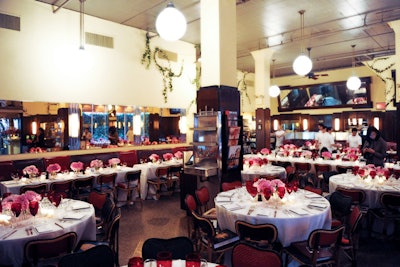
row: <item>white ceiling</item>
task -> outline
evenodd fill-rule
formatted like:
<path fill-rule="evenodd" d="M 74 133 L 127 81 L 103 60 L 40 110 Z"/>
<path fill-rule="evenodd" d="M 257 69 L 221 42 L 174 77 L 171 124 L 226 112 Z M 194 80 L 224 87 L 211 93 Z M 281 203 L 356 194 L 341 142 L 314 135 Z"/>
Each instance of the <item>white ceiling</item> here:
<path fill-rule="evenodd" d="M 393 31 L 386 22 L 400 19 L 400 0 L 237 0 L 237 68 L 244 71 L 254 71 L 254 61 L 249 52 L 268 47 L 273 47 L 275 51 L 273 58 L 276 59 L 274 68 L 276 76 L 288 75 L 293 74 L 291 64 L 300 52 L 301 46 L 301 27 L 299 11 L 305 9 L 304 22 L 304 48 L 311 47 L 311 57 L 314 63 L 313 72 L 319 72 L 329 69 L 348 67 L 352 65 L 352 50 L 351 45 L 355 44 L 356 63 L 376 57 L 394 54 L 395 42 L 395 36 Z M 155 20 L 157 15 L 168 3 L 164 0 L 85 0 L 85 14 L 155 33 Z M 200 44 L 200 0 L 173 0 L 175 7 L 182 11 L 188 23 L 187 31 L 182 40 L 195 44 Z M 53 5 L 53 10 L 65 2 L 64 8 L 79 12 L 80 0 L 36 0 Z"/>

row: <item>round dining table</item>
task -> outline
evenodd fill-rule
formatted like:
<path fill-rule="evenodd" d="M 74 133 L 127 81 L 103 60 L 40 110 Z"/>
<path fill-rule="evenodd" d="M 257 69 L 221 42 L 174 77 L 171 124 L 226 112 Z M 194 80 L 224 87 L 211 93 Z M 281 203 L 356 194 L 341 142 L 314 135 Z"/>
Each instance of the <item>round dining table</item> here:
<path fill-rule="evenodd" d="M 245 187 L 219 193 L 215 199 L 215 204 L 218 223 L 221 229 L 228 229 L 235 232 L 235 221 L 240 220 L 253 224 L 259 224 L 270 223 L 275 225 L 278 230 L 278 239 L 284 246 L 288 246 L 293 242 L 306 240 L 311 232 L 316 229 L 330 229 L 332 220 L 330 206 L 328 200 L 317 194 L 300 189 L 296 192 L 288 193 L 281 199 L 277 196 L 273 196 L 267 201 L 259 201 L 251 197 Z"/>
<path fill-rule="evenodd" d="M 18 267 L 22 266 L 24 255 L 24 247 L 26 243 L 32 240 L 45 239 L 50 239 L 59 236 L 68 232 L 75 232 L 77 235 L 77 243 L 81 240 L 96 240 L 96 225 L 94 209 L 92 205 L 86 202 L 69 199 L 63 199 L 60 205 L 56 208 L 47 204 L 42 200 L 38 213 L 35 218 L 29 214 L 21 215 L 17 218 L 11 220 L 12 224 L 6 225 L 0 223 L 0 264 L 2 265 Z"/>
<path fill-rule="evenodd" d="M 255 178 L 260 178 L 260 176 L 273 176 L 278 178 L 282 180 L 286 179 L 286 169 L 280 166 L 275 166 L 271 164 L 264 164 L 266 165 L 259 166 L 243 167 L 243 169 L 241 172 L 242 182 L 244 183 L 249 180 L 253 180 Z"/>
<path fill-rule="evenodd" d="M 369 208 L 376 208 L 381 207 L 380 200 L 380 195 L 384 192 L 389 192 L 400 193 L 400 179 L 396 179 L 392 177 L 387 180 L 383 178 L 374 177 L 376 179 L 367 178 L 369 179 L 362 179 L 359 175 L 355 175 L 351 173 L 345 173 L 332 176 L 329 179 L 329 192 L 331 193 L 335 191 L 339 187 L 351 189 L 359 189 L 364 191 L 366 196 L 365 200 L 361 204 L 366 206 Z"/>

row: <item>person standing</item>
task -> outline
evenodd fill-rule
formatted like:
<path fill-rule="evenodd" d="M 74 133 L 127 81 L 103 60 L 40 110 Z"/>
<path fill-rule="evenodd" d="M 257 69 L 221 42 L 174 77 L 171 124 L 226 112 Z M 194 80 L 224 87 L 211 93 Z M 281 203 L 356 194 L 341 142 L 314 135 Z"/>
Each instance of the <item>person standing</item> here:
<path fill-rule="evenodd" d="M 277 131 L 275 133 L 276 142 L 275 143 L 275 149 L 279 149 L 280 146 L 282 146 L 285 138 L 285 131 L 283 130 L 281 125 L 279 125 Z"/>
<path fill-rule="evenodd" d="M 362 143 L 362 139 L 360 135 L 358 135 L 358 131 L 357 128 L 352 128 L 351 135 L 348 136 L 348 140 L 347 142 L 349 147 L 352 148 L 359 148 L 360 150 Z"/>
<path fill-rule="evenodd" d="M 133 144 L 134 142 L 134 138 L 133 127 L 131 126 L 129 126 L 128 131 L 126 133 L 126 137 L 129 144 Z"/>
<path fill-rule="evenodd" d="M 89 130 L 89 128 L 85 128 L 83 133 L 82 136 L 82 140 L 84 140 L 86 142 L 90 142 L 90 141 L 92 138 L 92 134 Z"/>
<path fill-rule="evenodd" d="M 386 141 L 382 138 L 380 132 L 375 127 L 371 126 L 369 126 L 367 130 L 367 133 L 366 140 L 362 149 L 362 151 L 363 155 L 366 160 L 366 164 L 374 164 L 375 166 L 379 166 L 383 167 L 385 158 L 386 157 L 387 145 Z"/>
<path fill-rule="evenodd" d="M 334 140 L 331 134 L 328 133 L 327 130 L 326 126 L 322 125 L 321 128 L 321 129 L 316 135 L 316 140 L 315 138 L 316 144 L 316 148 L 319 149 L 320 153 L 323 150 L 327 150 L 332 153 L 332 149 L 334 144 Z"/>
<path fill-rule="evenodd" d="M 43 128 L 39 128 L 37 133 L 33 142 L 33 145 L 36 147 L 44 148 L 45 146 L 45 132 Z"/>
<path fill-rule="evenodd" d="M 111 126 L 109 129 L 109 138 L 108 136 L 110 143 L 110 145 L 117 145 L 119 141 L 119 136 L 117 130 L 115 126 Z"/>

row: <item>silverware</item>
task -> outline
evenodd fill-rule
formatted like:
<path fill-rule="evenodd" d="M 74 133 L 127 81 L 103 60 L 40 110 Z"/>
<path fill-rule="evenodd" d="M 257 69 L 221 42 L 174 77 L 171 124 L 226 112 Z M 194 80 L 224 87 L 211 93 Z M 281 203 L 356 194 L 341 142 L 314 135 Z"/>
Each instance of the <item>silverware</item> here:
<path fill-rule="evenodd" d="M 4 240 L 12 235 L 16 232 L 17 232 L 17 229 L 14 230 L 6 235 L 4 237 L 3 235 L 3 240 Z"/>

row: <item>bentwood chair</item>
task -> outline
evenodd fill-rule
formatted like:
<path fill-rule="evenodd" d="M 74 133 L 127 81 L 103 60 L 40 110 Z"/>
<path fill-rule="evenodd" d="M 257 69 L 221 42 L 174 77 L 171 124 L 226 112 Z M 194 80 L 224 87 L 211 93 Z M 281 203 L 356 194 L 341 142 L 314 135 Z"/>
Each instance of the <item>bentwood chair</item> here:
<path fill-rule="evenodd" d="M 62 257 L 58 263 L 58 267 L 100 267 L 98 266 L 106 267 L 114 267 L 114 253 L 108 245 L 97 245 L 85 251 L 78 252 L 66 255 Z"/>
<path fill-rule="evenodd" d="M 128 204 L 133 203 L 134 199 L 133 197 L 135 197 L 135 199 L 139 200 L 141 204 L 141 206 L 143 205 L 141 196 L 140 191 L 140 182 L 141 170 L 136 170 L 134 171 L 126 172 L 124 181 L 117 184 L 118 194 L 120 193 L 118 192 L 126 192 L 127 194 L 127 198 L 125 202 Z M 117 201 L 120 202 L 120 200 Z"/>
<path fill-rule="evenodd" d="M 95 211 L 96 221 L 101 217 L 101 212 L 103 208 L 107 198 L 107 195 L 108 194 L 95 191 L 91 191 L 88 198 L 88 202 L 92 204 L 94 208 Z"/>
<path fill-rule="evenodd" d="M 330 165 L 326 164 L 316 163 L 314 164 L 316 176 L 317 177 L 317 181 L 318 185 L 316 185 L 324 191 L 329 191 L 327 190 L 326 189 L 327 185 L 324 182 L 324 180 L 323 173 L 331 171 L 330 170 Z"/>
<path fill-rule="evenodd" d="M 348 224 L 347 223 L 346 228 L 345 235 L 346 233 L 346 238 L 342 238 L 342 241 L 340 246 L 343 251 L 345 256 L 351 260 L 352 264 L 352 266 L 357 266 L 357 257 L 356 253 L 358 249 L 359 239 L 359 228 L 361 220 L 363 216 L 363 214 L 360 210 L 358 206 L 355 206 L 350 214 Z"/>
<path fill-rule="evenodd" d="M 267 249 L 261 249 L 245 243 L 238 243 L 233 247 L 232 252 L 232 267 L 282 267 L 282 260 L 280 255 L 276 251 Z"/>
<path fill-rule="evenodd" d="M 79 178 L 74 180 L 73 183 L 73 197 L 74 199 L 83 200 L 87 200 L 91 191 L 92 191 L 93 187 L 94 176 L 89 176 L 91 177 Z"/>
<path fill-rule="evenodd" d="M 255 225 L 238 219 L 235 223 L 235 228 L 238 235 L 241 241 L 257 247 L 263 249 L 272 249 L 280 253 L 282 248 L 282 246 L 279 241 L 277 241 L 278 234 L 278 230 L 276 226 L 268 223 Z"/>
<path fill-rule="evenodd" d="M 288 266 L 289 257 L 303 265 L 312 266 L 317 266 L 330 265 L 332 264 L 337 265 L 338 261 L 338 257 L 339 247 L 343 236 L 344 226 L 341 226 L 334 229 L 327 230 L 325 229 L 317 229 L 311 232 L 307 240 L 292 243 L 287 247 L 283 250 L 286 255 L 285 266 Z"/>
<path fill-rule="evenodd" d="M 164 187 L 168 190 L 169 182 L 168 175 L 169 171 L 169 167 L 167 166 L 162 166 L 164 167 L 159 167 L 157 168 L 155 173 L 156 177 L 151 179 L 148 179 L 147 182 L 150 185 L 148 186 L 152 186 L 156 192 L 155 193 L 156 199 L 159 199 L 162 193 L 163 187 Z M 149 190 L 150 192 L 150 187 Z M 168 191 L 166 192 L 169 193 Z"/>
<path fill-rule="evenodd" d="M 197 233 L 197 243 L 196 248 L 197 246 L 199 252 L 206 251 L 209 263 L 213 261 L 213 255 L 217 255 L 216 256 L 215 262 L 219 263 L 221 259 L 225 252 L 229 250 L 236 244 L 239 239 L 238 235 L 232 232 L 227 229 L 222 229 L 217 233 L 210 219 L 204 217 L 200 215 L 193 211 L 192 213 L 194 220 L 194 226 Z"/>
<path fill-rule="evenodd" d="M 50 191 L 53 191 L 62 194 L 63 198 L 70 198 L 72 195 L 72 187 L 73 181 L 71 180 L 67 181 L 60 181 L 54 182 L 50 184 Z"/>
<path fill-rule="evenodd" d="M 69 232 L 55 238 L 47 239 L 33 240 L 29 241 L 25 244 L 24 251 L 25 262 L 34 266 L 38 266 L 39 262 L 50 263 L 57 263 L 61 256 L 72 252 L 76 244 L 77 236 L 75 232 Z"/>
<path fill-rule="evenodd" d="M 223 191 L 227 191 L 242 187 L 242 182 L 240 181 L 233 181 L 231 182 L 224 182 L 221 184 L 222 190 Z"/>
<path fill-rule="evenodd" d="M 205 186 L 203 186 L 196 190 L 195 189 L 195 193 L 198 205 L 198 209 L 202 216 L 212 220 L 216 220 L 217 219 L 216 214 L 216 209 L 214 208 L 209 208 L 209 206 L 210 196 L 208 188 Z"/>
<path fill-rule="evenodd" d="M 39 194 L 44 195 L 47 191 L 47 184 L 45 183 L 39 183 L 41 184 L 31 185 L 26 185 L 21 187 L 20 190 L 20 194 L 22 194 L 26 192 L 27 191 L 33 191 Z"/>
<path fill-rule="evenodd" d="M 149 259 L 156 259 L 158 253 L 162 251 L 168 251 L 172 253 L 172 259 L 180 259 L 184 260 L 187 255 L 194 252 L 193 245 L 192 241 L 188 238 L 184 236 L 180 236 L 178 237 L 170 238 L 166 239 L 160 238 L 150 238 L 145 240 L 142 247 L 142 257 L 144 260 Z"/>
<path fill-rule="evenodd" d="M 187 224 L 188 234 L 188 238 L 195 239 L 195 233 L 193 225 L 193 219 L 192 212 L 197 212 L 197 204 L 195 199 L 193 195 L 189 194 L 187 194 L 185 198 L 185 203 L 187 210 Z"/>
<path fill-rule="evenodd" d="M 114 199 L 115 195 L 115 183 L 117 175 L 116 173 L 112 173 L 108 174 L 102 174 L 98 176 L 97 176 L 96 180 L 97 184 L 94 188 L 96 190 L 100 192 L 104 192 L 110 194 Z"/>

